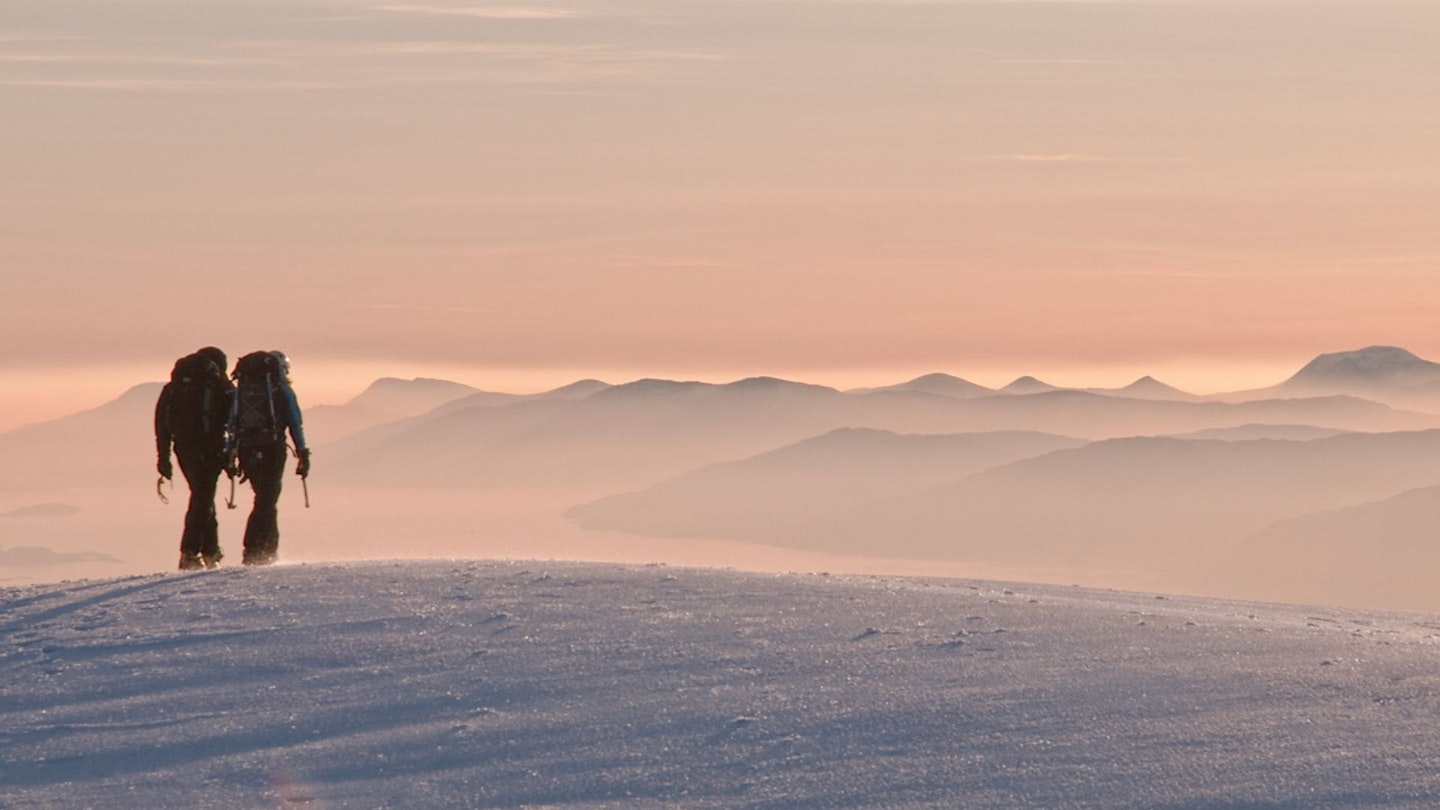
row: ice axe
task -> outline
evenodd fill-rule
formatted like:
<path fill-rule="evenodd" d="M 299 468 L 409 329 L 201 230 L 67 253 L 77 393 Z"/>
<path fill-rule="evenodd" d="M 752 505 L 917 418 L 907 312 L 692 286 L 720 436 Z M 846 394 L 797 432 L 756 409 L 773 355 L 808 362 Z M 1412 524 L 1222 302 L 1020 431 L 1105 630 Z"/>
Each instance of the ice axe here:
<path fill-rule="evenodd" d="M 238 459 L 238 455 L 232 450 L 227 450 L 227 461 L 224 470 L 230 481 L 230 494 L 226 502 L 227 509 L 233 510 L 237 508 L 236 499 L 236 478 L 240 473 Z"/>
<path fill-rule="evenodd" d="M 163 476 L 160 476 L 157 480 L 156 489 L 157 495 L 163 504 L 168 505 L 169 501 L 163 490 L 163 487 L 167 479 Z"/>
<path fill-rule="evenodd" d="M 308 469 L 305 474 L 301 475 L 302 483 L 302 488 L 304 495 L 304 500 L 305 508 L 310 508 L 310 501 L 308 491 Z M 289 449 L 295 454 L 297 458 L 301 458 L 301 464 L 308 464 L 308 449 L 303 455 L 299 449 L 292 446 Z M 297 466 L 297 473 L 301 472 Z"/>

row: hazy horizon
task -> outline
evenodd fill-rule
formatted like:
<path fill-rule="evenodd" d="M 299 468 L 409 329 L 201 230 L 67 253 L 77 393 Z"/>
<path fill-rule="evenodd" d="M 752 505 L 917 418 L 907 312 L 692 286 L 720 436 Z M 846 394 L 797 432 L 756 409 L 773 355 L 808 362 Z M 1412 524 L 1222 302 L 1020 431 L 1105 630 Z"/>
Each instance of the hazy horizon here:
<path fill-rule="evenodd" d="M 996 390 L 1026 375 L 1066 388 L 1121 388 L 1147 375 L 1191 394 L 1203 396 L 1262 388 L 1281 383 L 1322 352 L 1314 352 L 1292 363 L 1242 363 L 1230 368 L 1127 366 L 1068 367 L 1049 362 L 1011 369 L 978 367 L 974 372 L 947 368 L 899 367 L 887 369 L 778 371 L 761 368 L 688 372 L 683 369 L 650 370 L 634 368 L 614 368 L 602 370 L 494 369 L 438 363 L 349 360 L 310 363 L 308 358 L 291 354 L 294 383 L 304 406 L 345 404 L 381 378 L 429 378 L 461 383 L 481 390 L 518 394 L 541 393 L 589 378 L 617 385 L 642 379 L 662 379 L 723 383 L 754 377 L 771 377 L 847 390 L 899 384 L 930 373 L 950 374 Z M 175 357 L 148 364 L 125 364 L 96 368 L 62 368 L 0 372 L 0 388 L 11 394 L 0 405 L 0 432 L 62 417 L 109 403 L 135 385 L 166 380 Z M 226 351 L 232 364 L 243 352 Z"/>
<path fill-rule="evenodd" d="M 767 570 L 934 573 L 1156 591 L 1433 610 L 1433 526 L 1440 517 L 1440 365 L 1394 351 L 1357 351 L 1324 357 L 1270 393 L 1211 401 L 1151 387 L 1107 396 L 1084 392 L 981 395 L 972 388 L 928 385 L 889 393 L 845 392 L 804 384 L 691 385 L 659 382 L 580 388 L 527 397 L 477 393 L 465 386 L 398 380 L 339 407 L 307 407 L 306 432 L 316 460 L 313 510 L 301 507 L 292 478 L 283 510 L 286 561 L 413 557 L 598 559 Z M 154 498 L 153 384 L 85 413 L 1 435 L 0 581 L 149 572 L 173 567 L 177 511 Z M 232 554 L 249 510 L 220 510 L 222 545 Z"/>

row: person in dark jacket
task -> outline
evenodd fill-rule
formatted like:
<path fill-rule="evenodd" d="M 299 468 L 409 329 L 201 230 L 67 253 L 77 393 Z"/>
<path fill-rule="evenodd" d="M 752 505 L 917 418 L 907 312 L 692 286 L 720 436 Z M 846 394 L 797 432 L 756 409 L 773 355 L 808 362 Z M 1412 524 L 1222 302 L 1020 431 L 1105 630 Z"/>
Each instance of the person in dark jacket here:
<path fill-rule="evenodd" d="M 176 361 L 169 383 L 162 388 L 155 407 L 154 427 L 157 449 L 157 472 L 167 481 L 173 479 L 172 446 L 190 493 L 180 544 L 179 569 L 216 568 L 223 555 L 219 543 L 215 501 L 218 478 L 227 465 L 227 424 L 232 405 L 233 387 L 225 375 L 226 355 L 219 349 L 210 345 Z"/>
<path fill-rule="evenodd" d="M 281 351 L 251 353 L 237 361 L 234 375 L 236 390 L 229 422 L 233 453 L 237 454 L 242 480 L 248 480 L 254 493 L 253 507 L 246 524 L 243 562 L 247 565 L 268 565 L 278 560 L 278 505 L 288 453 L 286 432 L 293 441 L 297 457 L 296 474 L 306 479 L 310 468 L 310 453 L 304 437 L 301 411 L 289 379 L 289 360 Z"/>

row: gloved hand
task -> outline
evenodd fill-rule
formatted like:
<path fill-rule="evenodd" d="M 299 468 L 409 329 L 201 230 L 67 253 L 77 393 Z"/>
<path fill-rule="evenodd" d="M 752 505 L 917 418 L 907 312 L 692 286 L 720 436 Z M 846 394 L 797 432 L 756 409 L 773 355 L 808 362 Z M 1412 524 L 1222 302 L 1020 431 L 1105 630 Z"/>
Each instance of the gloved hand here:
<path fill-rule="evenodd" d="M 167 455 L 158 457 L 157 470 L 160 476 L 168 480 L 173 478 L 173 468 L 171 458 Z"/>
<path fill-rule="evenodd" d="M 310 450 L 307 448 L 299 448 L 297 451 L 297 457 L 296 474 L 302 478 L 306 478 L 310 469 Z"/>

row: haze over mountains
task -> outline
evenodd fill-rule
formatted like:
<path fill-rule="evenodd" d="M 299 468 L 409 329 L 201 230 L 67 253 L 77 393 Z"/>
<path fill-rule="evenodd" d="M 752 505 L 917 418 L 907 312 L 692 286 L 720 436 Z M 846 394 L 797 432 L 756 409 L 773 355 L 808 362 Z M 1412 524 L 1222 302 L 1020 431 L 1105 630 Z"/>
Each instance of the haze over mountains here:
<path fill-rule="evenodd" d="M 1060 389 L 1025 376 L 997 391 L 939 372 L 892 386 L 848 391 L 761 376 L 724 384 L 650 379 L 616 385 L 590 380 L 532 396 L 486 391 L 444 380 L 381 380 L 345 405 L 305 403 L 303 373 L 296 379 L 316 460 L 310 488 L 333 509 L 299 514 L 293 496 L 282 498 L 282 525 L 295 520 L 294 553 L 342 557 L 395 544 L 376 534 L 389 525 L 413 526 L 406 553 L 485 556 L 532 544 L 537 554 L 601 557 L 620 544 L 639 542 L 659 557 L 700 548 L 722 549 L 719 559 L 742 567 L 757 544 L 819 559 L 838 554 L 924 569 L 936 563 L 1053 582 L 1398 607 L 1440 608 L 1440 600 L 1417 586 L 1440 572 L 1413 562 L 1413 552 L 1435 527 L 1414 519 L 1440 492 L 1440 395 L 1440 366 L 1400 349 L 1376 347 L 1321 356 L 1271 389 L 1199 397 L 1146 377 L 1120 389 Z M 159 385 L 147 382 L 101 408 L 0 434 L 0 512 L 53 502 L 85 509 L 80 515 L 34 515 L 7 532 L 1 546 L 106 554 L 140 570 L 167 570 L 178 525 L 176 510 L 135 517 L 154 477 L 150 414 Z M 1309 557 L 1306 531 L 1316 533 L 1315 554 L 1347 556 L 1355 580 L 1394 587 L 1340 587 Z M 10 579 L 56 578 L 81 569 L 30 566 Z M 116 534 L 97 538 L 86 515 Z"/>
<path fill-rule="evenodd" d="M 375 425 L 430 411 L 449 402 L 469 397 L 493 396 L 492 402 L 507 401 L 510 394 L 486 394 L 470 386 L 443 380 L 420 378 L 409 380 L 388 377 L 379 379 L 343 406 L 321 405 L 308 408 L 305 415 L 308 441 L 319 444 L 327 444 L 345 436 Z"/>
<path fill-rule="evenodd" d="M 1440 430 L 1402 433 L 1352 434 L 1307 441 L 1258 440 L 1228 441 L 1146 437 L 1106 440 L 1069 448 L 1058 442 L 1046 449 L 1038 442 L 1010 448 L 1012 461 L 986 465 L 980 452 L 969 452 L 977 471 L 955 462 L 948 481 L 918 481 L 912 492 L 893 492 L 906 482 L 895 477 L 891 491 L 877 485 L 863 507 L 856 493 L 836 484 L 828 509 L 811 508 L 806 524 L 743 539 L 820 543 L 846 550 L 863 548 L 880 536 L 891 550 L 922 557 L 965 555 L 974 560 L 996 559 L 1042 566 L 1050 561 L 1150 570 L 1158 559 L 1185 561 L 1213 550 L 1207 541 L 1262 527 L 1278 519 L 1320 509 L 1361 504 L 1440 480 Z M 694 536 L 735 536 L 735 528 L 712 522 L 695 505 L 712 501 L 729 504 L 717 517 L 734 521 L 766 510 L 787 473 L 788 453 L 778 452 L 680 477 L 631 495 L 605 499 L 574 511 L 577 517 L 595 527 L 644 531 L 641 521 L 672 512 L 679 525 L 665 533 Z M 817 471 L 801 476 L 816 486 L 835 479 L 850 457 L 838 454 Z M 720 480 L 720 472 L 753 483 L 749 496 Z M 855 467 L 885 476 L 870 460 L 859 460 Z M 1001 444 L 1005 434 L 979 434 Z M 937 441 L 953 441 L 957 437 L 930 437 Z"/>
<path fill-rule="evenodd" d="M 998 465 L 1086 443 L 1081 440 L 1033 432 L 1003 431 L 975 434 L 923 435 L 864 429 L 844 428 L 748 459 L 707 466 L 635 493 L 611 496 L 569 512 L 584 525 L 671 537 L 721 537 L 786 545 L 826 547 L 830 538 L 817 535 L 817 521 L 863 503 L 923 491 Z"/>

